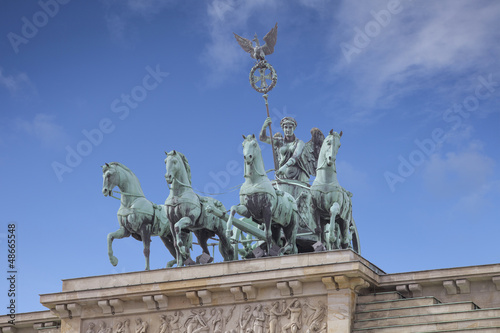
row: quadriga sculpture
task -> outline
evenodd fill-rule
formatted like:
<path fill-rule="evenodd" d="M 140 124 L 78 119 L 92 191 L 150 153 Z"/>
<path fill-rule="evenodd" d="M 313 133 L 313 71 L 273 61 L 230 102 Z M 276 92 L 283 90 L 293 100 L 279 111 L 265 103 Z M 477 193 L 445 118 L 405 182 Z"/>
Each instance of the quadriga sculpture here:
<path fill-rule="evenodd" d="M 335 162 L 337 153 L 341 144 L 340 139 L 342 132 L 339 134 L 331 130 L 329 134 L 324 141 L 320 151 L 316 173 L 316 177 L 310 189 L 317 228 L 316 231 L 317 235 L 321 237 L 321 241 L 326 245 L 328 250 L 353 247 L 354 252 L 360 253 L 360 248 L 357 230 L 352 215 L 352 203 L 351 201 L 352 193 L 344 189 L 338 182 Z M 328 233 L 325 233 L 325 226 L 329 223 Z"/>
<path fill-rule="evenodd" d="M 215 207 L 220 210 L 225 211 L 223 204 L 219 201 L 209 197 L 202 197 L 197 195 L 193 190 L 191 186 L 191 174 L 189 165 L 185 156 L 181 153 L 174 150 L 166 154 L 167 156 L 165 160 L 166 168 L 166 173 L 165 177 L 168 184 L 171 185 L 169 195 L 165 202 L 167 209 L 167 216 L 170 222 L 171 228 L 175 233 L 175 246 L 177 253 L 177 265 L 182 266 L 189 255 L 188 249 L 190 245 L 188 241 L 190 236 L 190 230 L 195 234 L 204 253 L 209 254 L 207 243 L 208 239 L 216 234 L 219 238 L 219 249 L 224 261 L 229 261 L 234 259 L 234 251 L 229 239 L 226 235 L 226 224 L 224 220 L 211 213 L 208 212 L 207 207 Z"/>
<path fill-rule="evenodd" d="M 253 134 L 248 136 L 243 136 L 244 172 L 245 181 L 240 189 L 240 205 L 232 206 L 227 224 L 228 235 L 231 232 L 232 220 L 235 213 L 248 218 L 252 218 L 256 222 L 265 226 L 267 253 L 269 255 L 273 239 L 278 244 L 282 229 L 287 243 L 280 250 L 280 254 L 294 254 L 298 252 L 296 242 L 298 222 L 297 207 L 295 200 L 289 193 L 275 190 L 266 174 L 260 148 Z"/>
<path fill-rule="evenodd" d="M 161 205 L 157 205 L 146 199 L 142 190 L 139 180 L 129 168 L 118 162 L 111 162 L 102 166 L 103 176 L 103 182 L 102 193 L 106 196 L 113 196 L 113 190 L 116 186 L 120 189 L 121 197 L 121 204 L 117 214 L 120 227 L 117 231 L 108 234 L 107 238 L 108 246 L 108 253 L 110 261 L 113 266 L 117 266 L 118 260 L 113 254 L 112 245 L 113 240 L 131 236 L 136 239 L 143 242 L 144 246 L 144 254 L 146 262 L 146 270 L 150 270 L 150 264 L 149 260 L 151 236 L 159 236 L 171 254 L 176 258 L 176 251 L 174 245 L 174 240 L 166 214 L 165 207 Z M 186 248 L 191 248 L 191 239 L 186 239 Z M 172 260 L 167 263 L 167 267 L 171 267 L 178 260 Z M 187 251 L 186 256 L 189 256 L 189 249 Z"/>

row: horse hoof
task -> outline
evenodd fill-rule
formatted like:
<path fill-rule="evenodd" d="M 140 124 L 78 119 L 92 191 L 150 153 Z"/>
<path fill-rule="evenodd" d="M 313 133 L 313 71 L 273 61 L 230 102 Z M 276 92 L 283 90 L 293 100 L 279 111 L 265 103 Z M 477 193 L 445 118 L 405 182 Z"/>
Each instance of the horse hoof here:
<path fill-rule="evenodd" d="M 118 262 L 118 260 L 115 256 L 111 256 L 110 259 L 110 261 L 113 266 L 117 266 Z"/>
<path fill-rule="evenodd" d="M 170 268 L 178 262 L 174 259 L 175 260 L 172 260 L 168 262 L 167 261 L 167 265 L 166 268 Z"/>

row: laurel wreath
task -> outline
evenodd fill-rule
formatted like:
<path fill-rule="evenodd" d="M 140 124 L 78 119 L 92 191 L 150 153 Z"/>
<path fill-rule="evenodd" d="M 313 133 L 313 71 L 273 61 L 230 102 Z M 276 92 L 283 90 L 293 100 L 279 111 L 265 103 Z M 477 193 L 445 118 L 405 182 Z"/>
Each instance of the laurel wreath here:
<path fill-rule="evenodd" d="M 261 61 L 252 67 L 252 68 L 250 72 L 249 79 L 251 85 L 253 89 L 260 93 L 264 93 L 264 94 L 268 92 L 274 88 L 277 82 L 277 74 L 274 68 L 266 61 Z M 266 86 L 267 87 L 259 87 L 255 84 L 261 79 L 255 79 L 258 77 L 253 74 L 259 69 L 264 69 L 264 68 L 269 70 L 271 74 L 271 84 Z"/>

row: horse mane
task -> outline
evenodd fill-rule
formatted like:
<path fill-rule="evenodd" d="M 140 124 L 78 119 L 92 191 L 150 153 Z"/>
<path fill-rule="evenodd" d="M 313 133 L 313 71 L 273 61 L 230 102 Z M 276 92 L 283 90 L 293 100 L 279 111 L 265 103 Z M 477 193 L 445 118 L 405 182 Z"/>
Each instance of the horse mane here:
<path fill-rule="evenodd" d="M 122 168 L 126 171 L 130 173 L 133 173 L 128 167 L 118 162 L 110 162 L 109 165 L 111 165 L 118 166 Z"/>
<path fill-rule="evenodd" d="M 118 162 L 110 162 L 109 165 L 112 165 L 120 167 L 125 171 L 127 172 L 136 179 L 138 180 L 137 176 L 133 173 L 131 169 L 130 169 L 126 166 Z"/>
<path fill-rule="evenodd" d="M 187 159 L 183 153 L 177 152 L 181 158 L 182 161 L 184 165 L 187 175 L 190 186 L 191 184 L 191 172 L 189 164 Z"/>

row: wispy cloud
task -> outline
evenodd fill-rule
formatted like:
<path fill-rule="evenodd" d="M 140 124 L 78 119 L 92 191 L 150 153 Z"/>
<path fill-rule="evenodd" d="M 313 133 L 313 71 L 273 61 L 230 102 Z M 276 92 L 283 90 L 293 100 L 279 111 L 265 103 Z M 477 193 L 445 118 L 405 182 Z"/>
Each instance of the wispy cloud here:
<path fill-rule="evenodd" d="M 15 122 L 16 129 L 22 132 L 22 133 L 30 135 L 37 139 L 44 148 L 59 149 L 65 146 L 68 141 L 68 136 L 63 127 L 57 124 L 54 116 L 41 113 L 34 116 L 32 120 L 18 119 Z"/>
<path fill-rule="evenodd" d="M 147 16 L 156 14 L 162 10 L 165 7 L 171 4 L 175 0 L 128 0 L 127 5 L 130 11 L 143 15 Z"/>
<path fill-rule="evenodd" d="M 281 1 L 279 0 L 262 0 L 246 1 L 224 0 L 213 0 L 207 6 L 207 20 L 206 25 L 209 30 L 209 41 L 206 46 L 201 58 L 202 62 L 208 65 L 209 70 L 207 78 L 210 86 L 219 85 L 226 80 L 229 75 L 248 62 L 248 55 L 243 52 L 238 44 L 234 39 L 233 32 L 248 37 L 245 33 L 247 33 L 247 23 L 258 13 L 262 16 L 275 10 Z M 272 27 L 272 25 L 263 29 L 268 29 L 259 36 L 261 39 Z M 253 21 L 253 29 L 257 26 L 261 27 L 260 21 Z"/>
<path fill-rule="evenodd" d="M 105 17 L 106 24 L 111 38 L 113 41 L 125 47 L 129 47 L 135 40 L 137 36 L 134 26 L 130 22 L 137 17 L 141 17 L 146 20 L 150 19 L 161 12 L 164 8 L 176 2 L 175 0 L 129 0 L 125 1 L 113 0 L 102 0 L 106 12 Z"/>
<path fill-rule="evenodd" d="M 369 22 L 376 22 L 373 14 L 387 9 L 388 1 L 370 2 L 370 8 L 363 2 L 344 1 L 337 14 L 331 39 L 329 43 L 332 53 L 337 55 L 331 65 L 331 74 L 344 77 L 346 83 L 352 90 L 351 96 L 357 96 L 351 101 L 367 109 L 390 106 L 393 101 L 419 91 L 438 90 L 443 97 L 453 100 L 456 92 L 453 85 L 447 91 L 442 91 L 443 81 L 453 81 L 473 73 L 491 73 L 498 70 L 498 66 L 492 61 L 500 51 L 498 21 L 500 13 L 500 3 L 493 1 L 480 1 L 449 0 L 434 2 L 419 2 L 401 1 L 400 12 L 390 15 L 390 22 L 385 26 L 381 26 L 378 34 L 365 40 L 364 48 L 356 48 L 360 53 L 352 53 L 349 63 L 340 48 L 341 42 L 356 47 L 354 40 L 357 33 L 355 27 L 365 33 Z"/>
<path fill-rule="evenodd" d="M 106 23 L 108 30 L 109 33 L 112 39 L 117 42 L 123 43 L 125 39 L 126 20 L 121 16 L 116 14 L 108 14 L 106 17 Z"/>
<path fill-rule="evenodd" d="M 5 88 L 9 91 L 10 95 L 15 97 L 18 96 L 24 96 L 29 95 L 36 94 L 36 89 L 26 73 L 18 73 L 14 75 L 8 75 L 4 74 L 3 70 L 0 66 L 0 86 Z"/>
<path fill-rule="evenodd" d="M 479 193 L 490 182 L 494 172 L 494 160 L 488 156 L 483 151 L 483 146 L 480 141 L 476 140 L 470 142 L 466 148 L 460 151 L 450 152 L 442 154 L 434 154 L 426 164 L 423 171 L 423 179 L 430 192 L 439 197 L 454 197 L 452 196 L 467 197 L 474 193 Z"/>
<path fill-rule="evenodd" d="M 324 10 L 328 5 L 329 0 L 298 0 L 300 1 L 298 2 L 307 7 L 320 11 Z"/>
<path fill-rule="evenodd" d="M 355 167 L 348 162 L 344 160 L 339 160 L 336 162 L 337 168 L 337 172 L 339 176 L 339 181 L 343 187 L 344 186 L 349 185 L 346 189 L 352 192 L 360 192 L 366 189 L 369 183 L 369 179 L 367 173 Z"/>
<path fill-rule="evenodd" d="M 451 209 L 449 215 L 451 220 L 455 220 L 466 217 L 472 222 L 481 222 L 481 214 L 484 211 L 488 211 L 492 208 L 498 208 L 498 195 L 500 195 L 500 180 L 483 183 L 479 188 L 472 192 L 464 194 Z"/>

